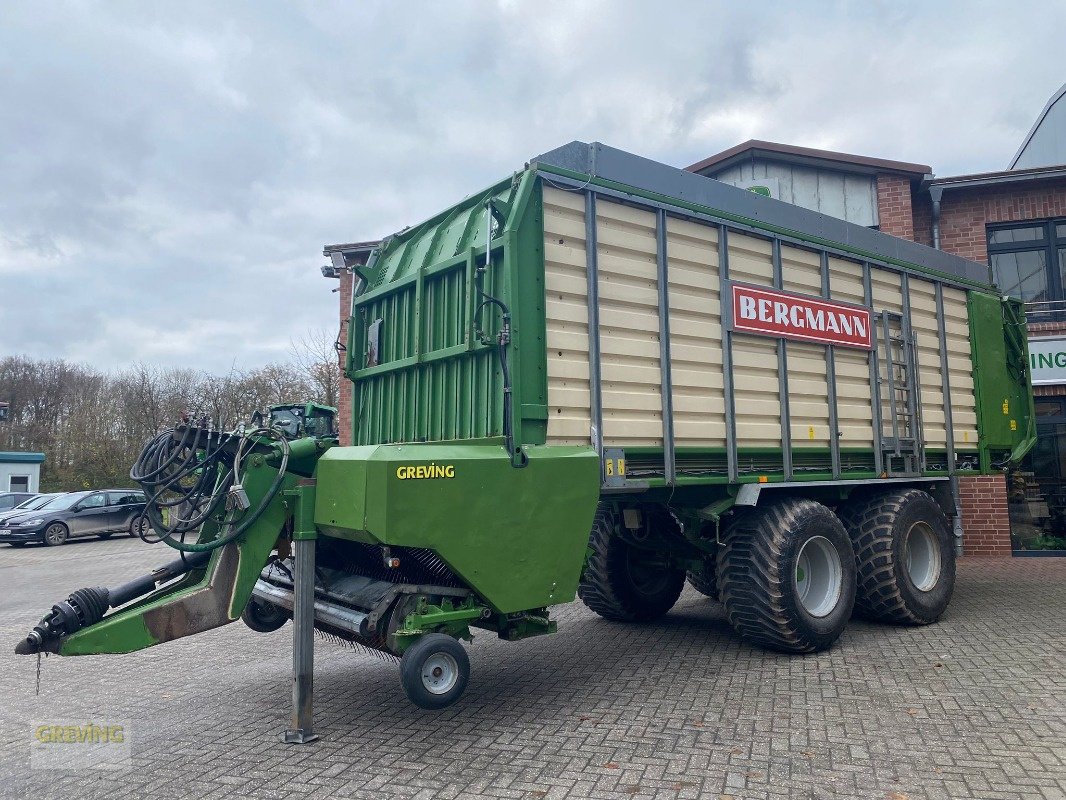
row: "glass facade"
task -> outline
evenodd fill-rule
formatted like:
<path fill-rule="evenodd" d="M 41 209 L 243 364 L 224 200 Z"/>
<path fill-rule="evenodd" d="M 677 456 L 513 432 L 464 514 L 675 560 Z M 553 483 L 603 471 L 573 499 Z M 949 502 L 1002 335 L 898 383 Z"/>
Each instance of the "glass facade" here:
<path fill-rule="evenodd" d="M 990 226 L 987 231 L 989 260 L 993 281 L 1006 293 L 1032 304 L 1026 311 L 1031 322 L 1066 320 L 1066 220 L 1049 220 L 1005 226 Z"/>
<path fill-rule="evenodd" d="M 1050 397 L 1038 397 L 1035 402 L 1038 438 L 1035 446 L 1019 467 L 1008 474 L 1008 499 L 1010 515 L 1012 549 L 1017 550 L 1066 550 L 1066 398 Z"/>

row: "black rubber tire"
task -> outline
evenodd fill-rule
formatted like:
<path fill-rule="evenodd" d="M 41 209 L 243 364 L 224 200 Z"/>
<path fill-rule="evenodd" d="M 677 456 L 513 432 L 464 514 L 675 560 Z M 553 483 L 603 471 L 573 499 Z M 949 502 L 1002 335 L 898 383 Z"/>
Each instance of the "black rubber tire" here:
<path fill-rule="evenodd" d="M 597 510 L 588 545 L 592 552 L 578 588 L 578 595 L 587 607 L 605 619 L 626 622 L 647 622 L 662 616 L 670 610 L 676 602 L 684 586 L 685 572 L 670 566 L 664 558 L 653 551 L 634 547 L 618 536 L 619 521 L 611 509 L 601 505 Z M 677 525 L 672 515 L 664 514 L 664 524 Z"/>
<path fill-rule="evenodd" d="M 68 529 L 61 523 L 53 523 L 48 525 L 42 535 L 42 541 L 47 546 L 60 546 L 66 543 L 69 535 Z M 49 530 L 56 530 L 55 540 L 50 540 L 49 535 Z M 62 529 L 61 537 L 58 533 L 58 529 Z"/>
<path fill-rule="evenodd" d="M 281 609 L 270 603 L 259 600 L 253 597 L 248 603 L 241 617 L 242 621 L 252 630 L 259 633 L 269 633 L 278 630 L 288 622 L 289 616 Z"/>
<path fill-rule="evenodd" d="M 102 540 L 107 540 L 113 536 L 114 532 L 106 532 L 97 534 L 98 538 Z"/>
<path fill-rule="evenodd" d="M 853 609 L 855 593 L 855 558 L 851 542 L 839 518 L 827 507 L 808 499 L 784 498 L 771 501 L 739 517 L 726 527 L 718 559 L 718 585 L 729 622 L 744 639 L 761 647 L 787 653 L 809 653 L 828 649 L 844 631 Z M 826 615 L 816 617 L 803 608 L 797 588 L 797 562 L 803 546 L 818 535 L 828 540 L 839 558 L 840 586 L 836 603 Z"/>
<path fill-rule="evenodd" d="M 908 489 L 855 500 L 841 508 L 841 517 L 856 549 L 857 583 L 856 614 L 866 619 L 893 624 L 924 625 L 937 621 L 947 608 L 952 596 L 956 570 L 954 539 L 946 516 L 931 495 L 918 489 Z M 939 550 L 940 570 L 934 586 L 925 591 L 919 590 L 908 573 L 906 543 L 908 531 L 918 522 L 924 522 L 933 531 Z"/>
<path fill-rule="evenodd" d="M 457 640 L 447 635 L 436 633 L 429 633 L 420 637 L 405 650 L 401 658 L 401 683 L 408 698 L 418 707 L 429 710 L 439 710 L 456 702 L 464 692 L 468 682 L 470 673 L 469 659 L 465 649 Z M 435 693 L 428 688 L 423 677 L 423 672 L 431 658 L 442 655 L 448 657 L 454 662 L 455 674 L 455 683 L 441 693 Z"/>
<path fill-rule="evenodd" d="M 146 535 L 151 532 L 150 522 L 146 516 L 142 515 L 138 515 L 131 520 L 128 528 L 128 532 L 131 537 L 139 538 L 138 528 Z"/>

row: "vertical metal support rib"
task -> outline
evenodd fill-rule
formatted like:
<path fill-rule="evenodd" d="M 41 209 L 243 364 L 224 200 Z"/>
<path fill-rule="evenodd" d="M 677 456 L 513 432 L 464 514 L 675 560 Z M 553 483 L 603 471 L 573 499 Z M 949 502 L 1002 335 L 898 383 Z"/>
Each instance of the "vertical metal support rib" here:
<path fill-rule="evenodd" d="M 720 320 L 722 324 L 723 370 L 723 388 L 725 403 L 725 418 L 727 467 L 729 482 L 738 481 L 737 447 L 732 352 L 732 331 L 727 329 L 731 324 L 731 297 L 727 295 L 727 284 L 729 276 L 728 230 L 725 225 L 719 225 L 718 233 L 719 289 L 720 311 Z M 725 324 L 728 318 L 730 325 Z"/>
<path fill-rule="evenodd" d="M 878 342 L 876 316 L 873 312 L 871 269 L 868 262 L 863 262 L 864 303 L 871 311 L 871 341 L 872 347 L 868 359 L 869 364 L 872 416 L 874 462 L 875 472 L 879 475 L 884 471 L 882 445 L 883 432 L 882 413 L 882 400 L 878 359 Z"/>
<path fill-rule="evenodd" d="M 293 662 L 292 727 L 284 733 L 285 743 L 307 743 L 318 738 L 313 732 L 313 680 L 315 543 L 314 539 L 294 541 L 295 564 L 294 587 Z"/>
<path fill-rule="evenodd" d="M 882 310 L 881 315 L 882 333 L 885 345 L 886 371 L 887 375 L 893 439 L 894 455 L 899 458 L 901 454 L 899 443 L 900 434 L 897 410 L 898 391 L 895 379 L 896 371 L 894 362 L 895 356 L 891 334 L 888 310 Z"/>
<path fill-rule="evenodd" d="M 915 471 L 920 472 L 925 469 L 924 436 L 924 426 L 922 418 L 921 383 L 917 337 L 912 324 L 908 273 L 903 272 L 901 277 L 902 311 L 901 336 L 904 340 L 905 355 L 909 353 L 907 378 L 910 386 L 905 388 L 908 400 L 909 428 L 908 432 L 913 438 L 913 453 L 916 460 Z"/>
<path fill-rule="evenodd" d="M 840 440 L 840 434 L 838 418 L 836 377 L 835 372 L 835 347 L 831 344 L 826 346 L 828 405 L 830 443 L 832 474 L 835 479 L 839 479 L 841 475 Z M 822 294 L 825 299 L 830 299 L 831 293 L 828 252 L 823 250 L 820 254 L 821 262 L 821 272 Z"/>
<path fill-rule="evenodd" d="M 955 452 L 949 365 L 944 317 L 943 284 L 937 281 L 935 289 L 937 318 L 941 321 L 939 328 L 939 343 L 941 362 L 941 378 L 945 420 L 946 436 L 946 451 L 947 471 L 949 475 L 955 475 Z"/>
<path fill-rule="evenodd" d="M 787 480 L 793 478 L 793 465 L 791 433 L 791 425 L 788 390 L 788 360 L 787 343 L 785 339 L 778 339 L 777 348 L 780 414 L 783 476 Z M 775 289 L 783 289 L 783 282 L 781 255 L 781 242 L 775 237 L 772 241 L 773 282 Z"/>
<path fill-rule="evenodd" d="M 585 223 L 588 333 L 590 401 L 591 430 L 590 435 L 592 444 L 600 455 L 602 464 L 603 441 L 602 436 L 602 406 L 601 365 L 598 286 L 598 257 L 596 207 L 596 195 L 592 190 L 585 192 Z"/>
<path fill-rule="evenodd" d="M 664 210 L 658 209 L 656 216 L 656 227 L 657 241 L 656 245 L 660 352 L 661 392 L 664 469 L 665 478 L 668 485 L 676 485 L 676 459 L 673 424 L 673 416 L 669 308 L 666 215 Z"/>

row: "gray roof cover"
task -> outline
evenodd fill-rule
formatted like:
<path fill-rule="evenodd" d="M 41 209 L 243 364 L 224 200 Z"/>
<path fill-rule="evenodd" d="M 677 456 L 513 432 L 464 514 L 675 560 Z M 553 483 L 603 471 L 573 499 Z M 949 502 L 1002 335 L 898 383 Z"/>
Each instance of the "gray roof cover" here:
<path fill-rule="evenodd" d="M 1066 164 L 1066 98 L 1066 83 L 1049 100 L 1007 169 L 1013 170 Z"/>
<path fill-rule="evenodd" d="M 988 267 L 923 245 L 729 185 L 707 177 L 673 167 L 602 144 L 575 141 L 531 159 L 531 164 L 549 165 L 622 184 L 799 233 L 805 237 L 815 237 L 863 251 L 873 257 L 902 261 L 978 283 L 988 284 Z"/>

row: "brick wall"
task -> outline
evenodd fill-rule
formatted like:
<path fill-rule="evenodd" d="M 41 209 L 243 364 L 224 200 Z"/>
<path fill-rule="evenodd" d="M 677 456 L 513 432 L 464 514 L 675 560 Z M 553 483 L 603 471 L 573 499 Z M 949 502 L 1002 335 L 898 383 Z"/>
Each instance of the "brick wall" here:
<path fill-rule="evenodd" d="M 901 176 L 886 174 L 878 174 L 876 178 L 879 225 L 881 231 L 901 238 L 914 239 L 914 219 L 912 205 L 910 179 Z"/>
<path fill-rule="evenodd" d="M 943 250 L 984 264 L 988 262 L 986 231 L 986 225 L 991 223 L 1039 220 L 1066 215 L 1066 181 L 1045 181 L 1028 188 L 998 188 L 994 186 L 980 188 L 951 190 L 944 192 L 941 204 L 941 246 Z"/>
<path fill-rule="evenodd" d="M 346 353 L 339 353 L 339 361 L 342 371 L 339 393 L 338 408 L 338 416 L 341 445 L 349 445 L 353 444 L 352 433 L 352 382 L 343 374 L 344 362 Z M 343 273 L 340 279 L 339 304 L 339 311 L 340 327 L 339 340 L 342 344 L 347 342 L 348 315 L 350 311 L 352 282 L 350 273 Z"/>
<path fill-rule="evenodd" d="M 1011 556 L 1010 530 L 1005 479 L 1003 475 L 959 477 L 959 487 L 963 532 L 963 553 L 968 556 L 989 557 Z"/>
<path fill-rule="evenodd" d="M 932 202 L 928 193 L 924 191 L 916 184 L 912 189 L 913 233 L 914 241 L 927 246 L 932 246 L 933 242 L 932 229 Z"/>

